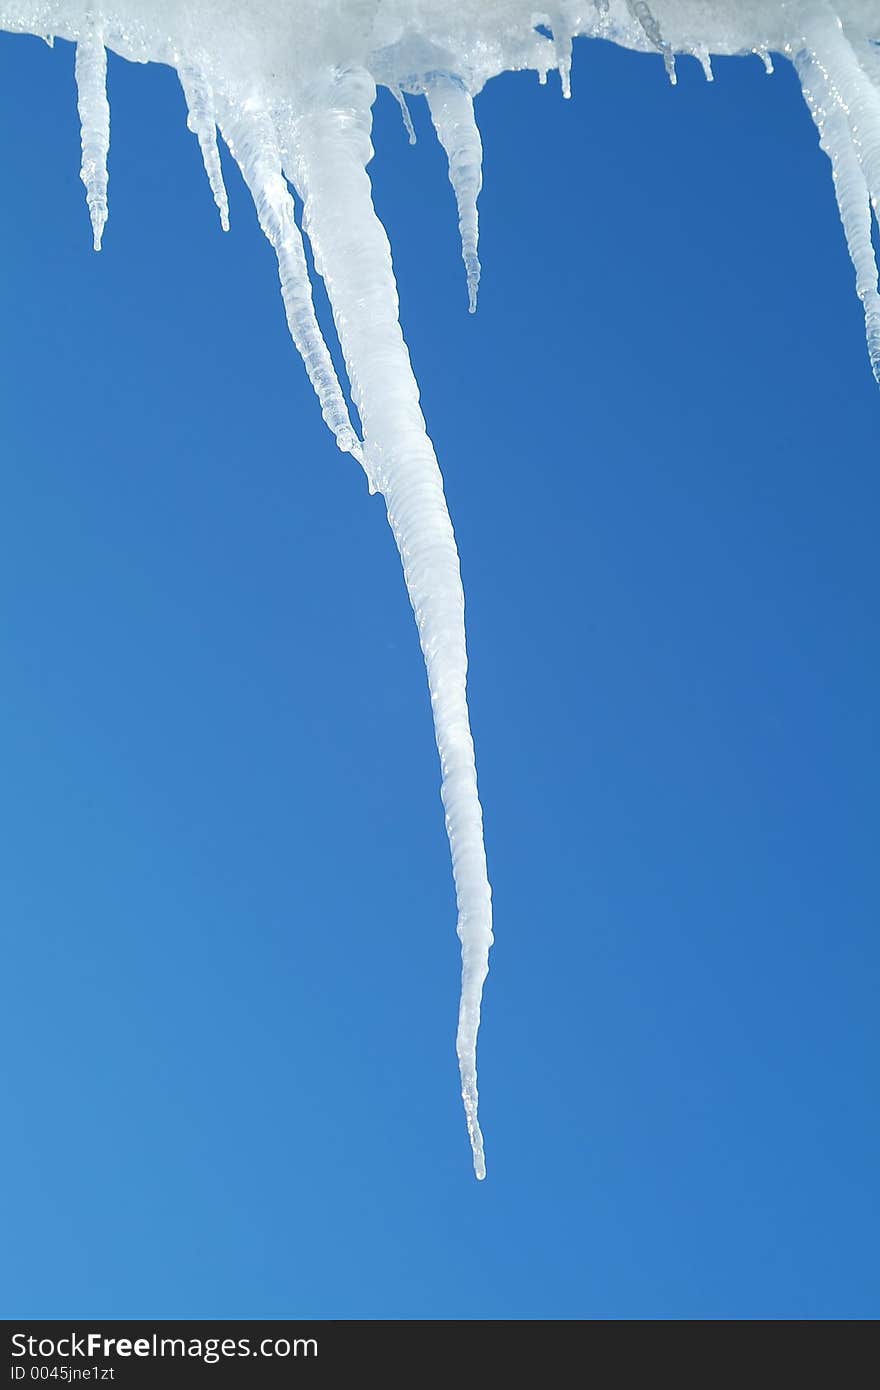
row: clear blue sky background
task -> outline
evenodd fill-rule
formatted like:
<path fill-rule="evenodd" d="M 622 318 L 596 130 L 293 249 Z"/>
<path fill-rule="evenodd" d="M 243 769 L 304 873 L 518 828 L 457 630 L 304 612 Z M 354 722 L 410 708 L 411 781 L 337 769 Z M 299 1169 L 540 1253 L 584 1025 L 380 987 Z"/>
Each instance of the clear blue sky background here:
<path fill-rule="evenodd" d="M 71 48 L 0 36 L 3 457 L 0 515 L 0 917 L 3 934 L 3 1312 L 5 1316 L 476 1318 L 866 1317 L 877 1314 L 876 1119 L 878 568 L 880 410 L 827 166 L 788 66 L 768 81 L 758 60 L 719 61 L 713 88 L 687 60 L 673 92 L 657 59 L 586 44 L 576 48 L 573 101 L 525 76 L 497 80 L 477 103 L 486 148 L 481 309 L 469 319 L 451 193 L 421 105 L 411 151 L 387 93 L 377 103 L 376 201 L 395 248 L 405 325 L 459 538 L 468 600 L 472 704 L 498 926 L 479 1059 L 490 1178 L 478 1186 L 471 1173 L 453 1050 L 459 973 L 453 897 L 422 661 L 383 506 L 329 439 L 286 333 L 274 264 L 238 178 L 228 167 L 234 229 L 222 236 L 173 74 L 111 60 L 111 215 L 102 256 L 93 255 L 81 185 Z"/>

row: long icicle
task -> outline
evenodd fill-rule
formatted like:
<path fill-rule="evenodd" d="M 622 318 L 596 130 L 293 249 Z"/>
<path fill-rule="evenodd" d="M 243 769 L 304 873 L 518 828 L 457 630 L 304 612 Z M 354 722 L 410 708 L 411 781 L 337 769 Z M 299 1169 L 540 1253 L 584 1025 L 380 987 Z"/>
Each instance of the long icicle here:
<path fill-rule="evenodd" d="M 221 226 L 224 231 L 229 231 L 229 208 L 217 140 L 217 126 L 212 87 L 199 68 L 189 63 L 182 63 L 178 70 L 178 75 L 187 105 L 188 113 L 187 125 L 190 131 L 197 137 L 208 181 L 220 216 Z"/>
<path fill-rule="evenodd" d="M 821 146 L 831 161 L 834 185 L 841 219 L 849 251 L 856 273 L 856 288 L 864 310 L 869 358 L 875 379 L 880 385 L 880 294 L 878 290 L 878 269 L 872 241 L 872 214 L 867 185 L 852 140 L 847 118 L 830 89 L 822 69 L 812 55 L 804 51 L 797 56 L 796 64 L 805 98 L 819 132 Z"/>
<path fill-rule="evenodd" d="M 324 102 L 298 120 L 290 138 L 290 174 L 304 201 L 304 224 L 328 292 L 355 402 L 363 422 L 365 445 L 397 544 L 425 658 L 442 773 L 441 790 L 452 857 L 462 955 L 462 983 L 457 1044 L 462 1090 L 477 1179 L 486 1175 L 483 1141 L 478 1120 L 476 1045 L 492 930 L 491 899 L 466 694 L 467 656 L 459 560 L 437 460 L 419 404 L 419 392 L 398 318 L 398 298 L 387 235 L 375 212 L 366 167 L 373 153 L 370 138 L 374 83 L 364 70 L 351 69 L 339 76 Z"/>
<path fill-rule="evenodd" d="M 260 226 L 277 255 L 283 300 L 291 336 L 304 364 L 320 404 L 322 416 L 336 438 L 339 448 L 352 454 L 363 464 L 363 451 L 350 419 L 347 404 L 316 316 L 302 238 L 295 220 L 293 199 L 284 177 L 276 130 L 268 112 L 253 99 L 245 105 L 226 103 L 219 112 L 221 131 L 253 197 Z"/>
<path fill-rule="evenodd" d="M 478 255 L 478 199 L 482 184 L 482 144 L 475 118 L 471 95 L 458 78 L 443 76 L 434 79 L 426 88 L 426 95 L 433 124 L 448 160 L 449 178 L 455 194 L 458 212 L 462 252 L 466 273 L 470 313 L 476 312 L 481 267 Z"/>
<path fill-rule="evenodd" d="M 103 232 L 108 218 L 108 179 L 107 162 L 110 138 L 110 113 L 106 90 L 107 57 L 102 32 L 93 26 L 76 44 L 75 59 L 78 110 L 80 119 L 82 159 L 80 176 L 86 190 L 86 200 L 92 225 L 95 251 L 101 250 Z"/>

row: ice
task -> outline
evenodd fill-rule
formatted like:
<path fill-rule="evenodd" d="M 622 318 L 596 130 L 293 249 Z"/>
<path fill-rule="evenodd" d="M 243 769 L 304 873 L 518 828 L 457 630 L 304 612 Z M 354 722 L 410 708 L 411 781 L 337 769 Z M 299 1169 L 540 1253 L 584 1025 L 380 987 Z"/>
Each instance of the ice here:
<path fill-rule="evenodd" d="M 442 776 L 442 794 L 457 894 L 463 970 L 457 1047 L 463 1093 L 477 1178 L 485 1176 L 482 1139 L 477 1118 L 476 1044 L 482 987 L 491 943 L 491 903 L 466 694 L 464 603 L 457 550 L 444 495 L 441 475 L 419 404 L 419 393 L 399 323 L 390 245 L 374 209 L 366 166 L 372 155 L 370 133 L 374 83 L 363 73 L 350 73 L 331 80 L 318 108 L 298 119 L 289 173 L 304 202 L 304 226 L 329 295 L 355 403 L 363 425 L 370 471 L 383 495 L 399 552 L 426 662 Z"/>
<path fill-rule="evenodd" d="M 753 50 L 761 59 L 764 65 L 765 71 L 768 76 L 773 75 L 774 71 L 774 65 L 770 54 L 766 47 L 758 46 Z"/>
<path fill-rule="evenodd" d="M 711 61 L 711 56 L 705 44 L 698 44 L 695 49 L 694 52 L 703 69 L 704 75 L 708 82 L 714 82 L 714 74 Z"/>
<path fill-rule="evenodd" d="M 75 72 L 82 147 L 81 178 L 86 190 L 86 199 L 92 225 L 94 250 L 101 251 L 103 233 L 108 217 L 108 177 L 107 162 L 110 138 L 110 112 L 106 92 L 106 51 L 99 26 L 89 26 L 77 41 L 75 55 Z"/>
<path fill-rule="evenodd" d="M 477 203 L 482 181 L 482 145 L 474 114 L 473 99 L 460 80 L 438 75 L 427 87 L 426 96 L 435 130 L 447 155 L 450 180 L 457 202 L 462 253 L 466 274 L 470 313 L 476 312 L 480 270 L 478 251 L 478 220 Z"/>
<path fill-rule="evenodd" d="M 652 44 L 663 57 L 665 67 L 670 83 L 676 86 L 677 80 L 674 50 L 664 37 L 661 27 L 646 0 L 628 0 L 628 8 Z"/>
<path fill-rule="evenodd" d="M 198 140 L 208 181 L 220 215 L 221 226 L 224 231 L 229 231 L 229 207 L 217 142 L 216 114 L 211 86 L 197 66 L 183 62 L 177 70 L 188 108 L 188 127 Z"/>
<path fill-rule="evenodd" d="M 250 97 L 244 102 L 222 102 L 218 113 L 224 139 L 237 163 L 254 200 L 260 226 L 275 251 L 278 261 L 282 295 L 291 337 L 302 358 L 320 404 L 323 417 L 341 449 L 362 458 L 362 449 L 350 420 L 347 404 L 316 316 L 301 233 L 296 223 L 293 199 L 284 175 L 276 122 L 257 97 Z"/>
<path fill-rule="evenodd" d="M 396 84 L 392 84 L 391 89 L 392 93 L 399 105 L 404 126 L 410 145 L 417 144 L 416 135 L 411 116 L 405 95 Z"/>
<path fill-rule="evenodd" d="M 864 309 L 869 357 L 876 380 L 880 385 L 880 295 L 878 291 L 878 271 L 872 243 L 872 220 L 871 205 L 864 173 L 852 141 L 846 114 L 835 98 L 825 71 L 813 54 L 805 51 L 798 55 L 797 66 L 806 100 L 819 130 L 822 147 L 831 161 L 837 201 L 850 255 L 856 271 L 856 288 Z"/>
<path fill-rule="evenodd" d="M 880 0 L 560 0 L 542 9 L 531 0 L 0 0 L 0 29 L 73 41 L 82 141 L 82 175 L 97 250 L 106 220 L 109 116 L 106 94 L 106 49 L 136 62 L 157 61 L 176 68 L 222 226 L 228 228 L 228 204 L 216 134 L 218 126 L 253 197 L 261 227 L 276 253 L 288 326 L 337 443 L 361 462 L 371 489 L 382 494 L 400 555 L 427 668 L 457 900 L 463 974 L 456 1048 L 476 1177 L 486 1174 L 477 1109 L 476 1043 L 492 933 L 491 901 L 466 690 L 467 660 L 459 560 L 436 457 L 419 404 L 419 392 L 399 323 L 397 292 L 387 236 L 374 210 L 369 176 L 372 107 L 379 84 L 398 99 L 411 143 L 415 137 L 406 97 L 425 98 L 446 157 L 457 208 L 470 308 L 475 309 L 479 279 L 477 202 L 482 180 L 482 148 L 473 102 L 488 81 L 506 71 L 532 70 L 542 80 L 555 67 L 568 97 L 574 38 L 591 36 L 661 57 L 674 83 L 676 54 L 693 55 L 712 81 L 711 55 L 758 55 L 772 74 L 772 52 L 793 61 L 827 155 L 864 313 L 871 367 L 880 383 L 880 298 L 872 235 L 880 194 Z M 316 314 L 292 188 L 302 203 L 302 225 L 325 283 L 361 433 L 356 430 Z"/>

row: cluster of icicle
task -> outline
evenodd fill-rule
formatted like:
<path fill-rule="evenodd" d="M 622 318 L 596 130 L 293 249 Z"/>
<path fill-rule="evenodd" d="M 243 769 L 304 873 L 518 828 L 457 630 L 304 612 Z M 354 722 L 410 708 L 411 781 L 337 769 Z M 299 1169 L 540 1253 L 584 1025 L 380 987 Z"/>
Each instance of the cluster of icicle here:
<path fill-rule="evenodd" d="M 420 408 L 418 390 L 401 330 L 389 242 L 373 207 L 367 166 L 371 158 L 371 111 L 378 83 L 392 90 L 414 141 L 406 97 L 424 96 L 445 153 L 456 201 L 470 308 L 475 310 L 480 273 L 477 208 L 483 155 L 472 100 L 489 78 L 505 70 L 559 71 L 563 95 L 569 96 L 573 38 L 589 35 L 659 55 L 673 84 L 678 56 L 694 57 L 712 80 L 711 54 L 757 54 L 772 72 L 771 51 L 793 60 L 832 167 L 839 208 L 865 313 L 871 365 L 880 383 L 880 301 L 871 227 L 880 184 L 880 0 L 552 0 L 404 0 L 4 0 L 0 0 L 0 29 L 74 41 L 82 148 L 82 175 L 97 250 L 106 227 L 110 117 L 106 91 L 107 49 L 135 61 L 158 61 L 176 68 L 223 229 L 228 228 L 228 204 L 217 140 L 218 128 L 252 195 L 261 227 L 277 254 L 283 300 L 290 331 L 338 446 L 359 460 L 372 490 L 382 493 L 401 558 L 427 667 L 458 906 L 462 983 L 457 1044 L 462 1089 L 477 1178 L 486 1172 L 477 1112 L 476 1042 L 492 932 L 491 902 L 466 693 L 464 606 L 458 556 L 437 462 Z M 301 228 L 326 286 L 359 426 L 355 424 L 316 317 Z"/>

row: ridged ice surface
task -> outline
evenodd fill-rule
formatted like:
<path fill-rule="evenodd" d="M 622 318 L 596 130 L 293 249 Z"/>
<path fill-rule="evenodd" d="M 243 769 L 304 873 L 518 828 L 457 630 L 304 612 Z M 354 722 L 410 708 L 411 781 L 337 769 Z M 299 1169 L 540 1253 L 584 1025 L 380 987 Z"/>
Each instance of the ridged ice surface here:
<path fill-rule="evenodd" d="M 865 316 L 870 364 L 880 384 L 880 298 L 873 238 L 880 197 L 880 0 L 553 0 L 320 0 L 0 0 L 0 29 L 74 41 L 84 186 L 97 250 L 106 226 L 110 124 L 106 93 L 106 48 L 135 61 L 159 61 L 176 67 L 222 226 L 228 227 L 228 206 L 217 142 L 219 128 L 252 195 L 261 227 L 276 252 L 287 322 L 336 443 L 362 463 L 372 491 L 381 491 L 401 558 L 428 674 L 457 900 L 463 974 L 456 1050 L 476 1176 L 486 1175 L 477 1108 L 476 1042 L 492 935 L 491 899 L 466 694 L 464 603 L 456 546 L 437 461 L 419 404 L 419 393 L 399 323 L 397 294 L 388 239 L 374 209 L 367 167 L 371 158 L 371 112 L 377 84 L 388 86 L 400 103 L 412 139 L 406 99 L 426 97 L 437 136 L 444 148 L 457 211 L 469 304 L 475 309 L 480 274 L 477 203 L 482 179 L 482 149 L 473 100 L 488 80 L 504 71 L 530 69 L 543 81 L 556 70 L 564 96 L 570 93 L 573 38 L 594 36 L 654 55 L 675 82 L 677 56 L 697 60 L 711 81 L 711 54 L 758 55 L 772 73 L 771 51 L 794 62 L 831 171 Z M 304 231 L 326 286 L 359 425 L 356 429 L 315 314 L 303 242 Z M 299 225 L 292 188 L 303 212 Z"/>

